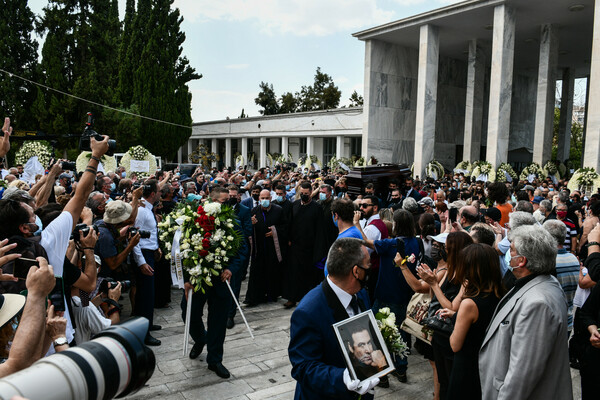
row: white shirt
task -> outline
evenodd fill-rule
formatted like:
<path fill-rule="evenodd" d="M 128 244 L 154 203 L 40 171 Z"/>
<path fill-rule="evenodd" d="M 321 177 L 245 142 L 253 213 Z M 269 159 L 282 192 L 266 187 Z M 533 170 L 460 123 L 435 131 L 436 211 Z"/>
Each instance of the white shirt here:
<path fill-rule="evenodd" d="M 91 303 L 86 307 L 82 307 L 81 300 L 78 296 L 72 296 L 73 316 L 74 317 L 78 328 L 75 334 L 76 343 L 79 345 L 90 340 L 92 336 L 111 326 L 111 319 L 105 318 L 95 305 Z"/>
<path fill-rule="evenodd" d="M 140 239 L 139 243 L 134 247 L 133 252 L 134 259 L 137 265 L 140 266 L 147 263 L 142 253 L 142 249 L 147 250 L 158 250 L 157 222 L 152 211 L 153 206 L 148 201 L 144 201 L 145 205 L 138 208 L 138 212 L 135 223 L 135 227 L 141 230 L 150 231 L 150 238 L 144 238 Z"/>
<path fill-rule="evenodd" d="M 375 214 L 369 218 L 365 223 L 365 226 L 363 227 L 363 231 L 369 240 L 373 240 L 373 241 L 382 239 L 381 238 L 381 233 L 378 228 L 374 225 L 369 225 L 373 220 L 380 219 L 379 214 Z M 375 250 L 368 248 L 369 254 L 370 254 Z"/>
<path fill-rule="evenodd" d="M 330 286 L 338 298 L 340 302 L 350 317 L 355 315 L 354 311 L 351 306 L 350 303 L 352 299 L 352 295 L 351 295 L 340 288 L 332 282 L 329 276 L 326 277 L 327 281 Z"/>

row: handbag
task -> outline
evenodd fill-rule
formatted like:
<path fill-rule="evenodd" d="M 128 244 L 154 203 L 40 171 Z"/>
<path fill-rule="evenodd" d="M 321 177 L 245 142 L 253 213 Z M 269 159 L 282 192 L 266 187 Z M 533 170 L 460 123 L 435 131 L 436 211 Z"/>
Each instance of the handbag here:
<path fill-rule="evenodd" d="M 438 314 L 433 315 L 427 318 L 422 321 L 425 326 L 430 329 L 438 333 L 448 337 L 452 334 L 454 327 L 454 321 L 450 318 L 444 318 Z"/>
<path fill-rule="evenodd" d="M 415 293 L 409 302 L 407 308 L 406 317 L 399 328 L 430 345 L 433 332 L 423 324 L 423 320 L 427 318 L 429 309 L 431 302 L 431 297 L 430 293 Z"/>

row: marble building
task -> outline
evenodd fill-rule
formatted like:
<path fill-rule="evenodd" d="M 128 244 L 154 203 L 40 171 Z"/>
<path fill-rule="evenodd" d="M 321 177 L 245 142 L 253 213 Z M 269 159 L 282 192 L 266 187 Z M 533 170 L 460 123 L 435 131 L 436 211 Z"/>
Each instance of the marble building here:
<path fill-rule="evenodd" d="M 569 153 L 570 130 L 573 117 L 573 91 L 575 78 L 588 78 L 588 99 L 585 111 L 585 166 L 600 167 L 600 16 L 600 5 L 591 0 L 469 0 L 359 32 L 352 35 L 365 43 L 365 70 L 362 153 L 375 156 L 381 162 L 415 163 L 415 174 L 422 176 L 427 162 L 434 158 L 451 170 L 458 161 L 484 159 L 497 166 L 502 162 L 510 162 L 518 167 L 533 161 L 543 164 L 551 158 L 554 110 L 557 80 L 562 81 L 561 116 L 559 130 L 558 159 L 565 160 Z"/>

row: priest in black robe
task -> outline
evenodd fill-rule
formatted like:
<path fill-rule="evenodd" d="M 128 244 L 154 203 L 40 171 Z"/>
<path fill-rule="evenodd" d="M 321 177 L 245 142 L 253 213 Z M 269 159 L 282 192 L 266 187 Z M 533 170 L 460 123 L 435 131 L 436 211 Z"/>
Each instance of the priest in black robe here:
<path fill-rule="evenodd" d="M 305 294 L 322 281 L 324 276 L 323 271 L 318 265 L 323 265 L 328 250 L 324 236 L 324 222 L 323 209 L 316 201 L 311 198 L 312 189 L 309 182 L 303 182 L 300 186 L 300 199 L 295 201 L 292 206 L 292 219 L 289 232 L 290 236 L 290 247 L 289 260 L 285 268 L 284 287 L 283 297 L 288 300 L 283 307 L 292 308 Z"/>
<path fill-rule="evenodd" d="M 251 216 L 253 227 L 252 244 L 252 256 L 246 301 L 250 307 L 268 301 L 276 301 L 281 292 L 282 276 L 283 247 L 288 240 L 286 233 L 287 227 L 287 221 L 281 207 L 271 202 L 271 194 L 269 190 L 262 190 L 259 195 L 258 206 L 252 209 Z"/>

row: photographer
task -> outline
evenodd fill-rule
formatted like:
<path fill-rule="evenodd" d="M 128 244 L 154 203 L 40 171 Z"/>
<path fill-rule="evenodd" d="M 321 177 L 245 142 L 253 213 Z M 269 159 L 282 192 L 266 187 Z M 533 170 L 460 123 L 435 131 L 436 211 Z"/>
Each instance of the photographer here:
<path fill-rule="evenodd" d="M 93 191 L 89 196 L 86 202 L 86 206 L 93 212 L 93 221 L 95 222 L 102 219 L 103 217 L 106 205 L 106 196 L 102 193 L 98 191 Z"/>

